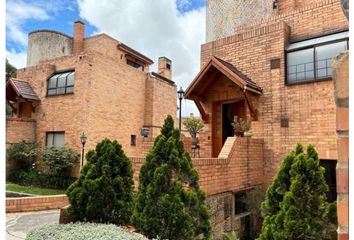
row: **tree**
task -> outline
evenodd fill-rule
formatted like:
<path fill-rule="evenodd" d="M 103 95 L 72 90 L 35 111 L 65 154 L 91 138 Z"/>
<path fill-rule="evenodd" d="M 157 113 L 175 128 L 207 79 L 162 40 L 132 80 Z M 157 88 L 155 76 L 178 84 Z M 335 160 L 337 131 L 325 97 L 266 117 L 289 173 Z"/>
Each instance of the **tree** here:
<path fill-rule="evenodd" d="M 15 78 L 16 76 L 17 69 L 12 65 L 11 65 L 7 59 L 6 60 L 6 81 L 10 79 L 8 78 Z"/>
<path fill-rule="evenodd" d="M 324 176 L 324 168 L 319 165 L 320 162 L 317 153 L 311 144 L 307 147 L 307 153 L 303 153 L 303 148 L 299 143 L 295 150 L 290 153 L 284 160 L 276 177 L 267 191 L 265 200 L 262 204 L 262 212 L 264 219 L 261 233 L 258 240 L 276 240 L 284 239 L 293 240 L 297 239 L 301 240 L 314 239 L 330 239 L 324 228 L 331 224 L 329 217 L 331 206 L 326 200 L 326 195 L 328 188 Z"/>
<path fill-rule="evenodd" d="M 168 239 L 172 240 L 177 239 L 194 239 L 197 237 L 202 237 L 209 240 L 211 227 L 210 225 L 207 207 L 205 203 L 205 194 L 200 189 L 198 184 L 199 176 L 197 172 L 193 167 L 189 154 L 184 151 L 184 147 L 180 137 L 180 133 L 178 129 L 174 129 L 174 123 L 172 117 L 168 116 L 165 121 L 160 134 L 155 140 L 154 145 L 148 154 L 145 162 L 140 170 L 139 183 L 139 191 L 137 195 L 137 201 L 133 213 L 132 221 L 136 228 L 150 238 L 158 236 L 164 239 Z"/>
<path fill-rule="evenodd" d="M 86 156 L 87 162 L 83 167 L 80 173 L 78 180 L 73 183 L 67 190 L 70 206 L 68 210 L 69 214 L 81 221 L 85 221 L 105 223 L 125 224 L 129 223 L 133 202 L 133 175 L 131 163 L 125 154 L 120 144 L 116 140 L 112 141 L 108 139 L 105 139 L 97 145 L 95 150 L 89 151 Z"/>
<path fill-rule="evenodd" d="M 39 151 L 38 144 L 36 143 L 27 143 L 24 141 L 17 143 L 10 145 L 10 146 L 7 150 L 7 154 L 10 161 L 14 161 L 16 166 L 20 169 L 23 170 L 29 170 L 32 166 L 38 155 Z"/>
<path fill-rule="evenodd" d="M 62 147 L 61 148 L 53 147 L 52 147 L 45 150 L 43 156 L 43 161 L 49 168 L 49 175 L 56 176 L 61 176 L 66 177 L 70 175 L 70 171 L 72 167 L 73 167 L 79 162 L 79 158 L 80 156 L 76 151 Z"/>

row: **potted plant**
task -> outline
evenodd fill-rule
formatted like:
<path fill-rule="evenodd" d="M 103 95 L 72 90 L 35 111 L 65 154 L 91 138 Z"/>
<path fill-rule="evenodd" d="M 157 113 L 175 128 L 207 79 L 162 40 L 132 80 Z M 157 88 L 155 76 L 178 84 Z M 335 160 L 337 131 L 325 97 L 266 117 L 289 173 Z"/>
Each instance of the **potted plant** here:
<path fill-rule="evenodd" d="M 246 137 L 251 137 L 253 134 L 251 129 L 251 122 L 249 118 L 243 119 L 244 118 L 240 118 L 236 115 L 234 116 L 234 120 L 231 124 L 233 127 L 235 136 Z"/>
<path fill-rule="evenodd" d="M 192 147 L 197 145 L 198 144 L 198 140 L 197 135 L 204 127 L 204 125 L 201 119 L 192 117 L 188 117 L 190 118 L 186 118 L 183 122 L 183 124 L 190 134 L 192 138 Z"/>

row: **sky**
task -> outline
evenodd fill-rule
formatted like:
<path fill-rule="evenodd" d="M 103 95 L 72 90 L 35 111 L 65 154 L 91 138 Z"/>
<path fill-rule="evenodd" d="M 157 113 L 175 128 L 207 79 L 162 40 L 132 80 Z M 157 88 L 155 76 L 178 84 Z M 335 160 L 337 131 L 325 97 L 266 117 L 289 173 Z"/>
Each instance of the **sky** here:
<path fill-rule="evenodd" d="M 165 56 L 172 60 L 173 79 L 178 87 L 182 86 L 184 90 L 198 73 L 200 65 L 200 45 L 205 42 L 205 0 L 83 0 L 6 0 L 6 57 L 12 65 L 18 68 L 26 67 L 26 57 L 28 34 L 32 31 L 40 29 L 47 29 L 59 31 L 71 36 L 73 32 L 73 22 L 79 19 L 85 22 L 87 36 L 98 34 L 103 32 L 117 39 L 152 59 L 155 63 L 150 70 L 156 71 L 158 57 Z M 192 101 L 182 100 L 182 115 L 187 116 L 192 112 L 196 115 L 200 114 Z"/>

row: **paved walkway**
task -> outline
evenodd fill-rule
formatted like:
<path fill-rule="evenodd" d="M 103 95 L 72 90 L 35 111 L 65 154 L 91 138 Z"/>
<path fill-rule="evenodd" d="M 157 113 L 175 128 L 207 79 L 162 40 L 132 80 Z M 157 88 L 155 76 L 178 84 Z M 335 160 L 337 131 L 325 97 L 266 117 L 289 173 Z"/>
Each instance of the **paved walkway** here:
<path fill-rule="evenodd" d="M 6 240 L 16 240 L 25 239 L 27 234 L 32 228 L 48 223 L 59 223 L 59 210 L 51 210 L 49 211 L 30 212 L 22 213 L 10 213 L 6 214 Z"/>

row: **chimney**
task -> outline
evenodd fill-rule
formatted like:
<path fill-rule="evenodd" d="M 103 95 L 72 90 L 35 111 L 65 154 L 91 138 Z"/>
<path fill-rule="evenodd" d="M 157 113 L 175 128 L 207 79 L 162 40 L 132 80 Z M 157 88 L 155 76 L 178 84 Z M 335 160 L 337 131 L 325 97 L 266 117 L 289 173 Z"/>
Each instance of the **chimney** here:
<path fill-rule="evenodd" d="M 82 52 L 84 47 L 85 26 L 84 22 L 83 21 L 78 20 L 74 22 L 74 26 L 73 41 L 73 54 L 78 54 Z"/>
<path fill-rule="evenodd" d="M 172 64 L 171 60 L 165 57 L 159 57 L 158 62 L 158 74 L 170 80 L 171 80 L 172 76 Z"/>

